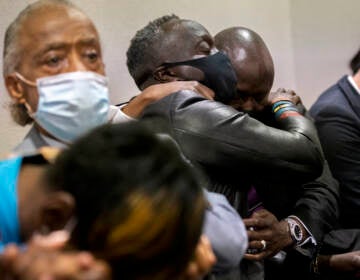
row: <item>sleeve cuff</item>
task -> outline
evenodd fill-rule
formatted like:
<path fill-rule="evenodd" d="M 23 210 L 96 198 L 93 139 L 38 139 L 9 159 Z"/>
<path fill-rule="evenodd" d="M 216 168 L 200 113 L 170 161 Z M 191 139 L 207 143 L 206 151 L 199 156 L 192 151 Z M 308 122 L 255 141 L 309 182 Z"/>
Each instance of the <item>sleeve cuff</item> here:
<path fill-rule="evenodd" d="M 110 123 L 123 123 L 131 121 L 136 121 L 136 119 L 129 116 L 125 114 L 122 110 L 122 108 L 126 106 L 128 104 L 123 104 L 119 106 L 110 105 L 108 118 Z"/>
<path fill-rule="evenodd" d="M 314 252 L 317 245 L 317 244 L 316 240 L 311 232 L 308 228 L 301 220 L 301 219 L 296 216 L 292 215 L 288 216 L 288 219 L 292 219 L 298 223 L 300 223 L 309 235 L 306 239 L 296 246 L 295 249 L 304 255 L 311 256 Z"/>

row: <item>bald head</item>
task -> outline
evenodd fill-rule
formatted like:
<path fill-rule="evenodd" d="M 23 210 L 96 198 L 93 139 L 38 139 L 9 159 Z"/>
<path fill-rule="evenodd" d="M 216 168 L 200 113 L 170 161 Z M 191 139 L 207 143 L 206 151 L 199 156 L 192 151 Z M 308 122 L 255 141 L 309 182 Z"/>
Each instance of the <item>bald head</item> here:
<path fill-rule="evenodd" d="M 215 44 L 218 49 L 226 53 L 230 59 L 236 72 L 238 80 L 238 84 L 237 89 L 244 100 L 250 96 L 255 100 L 249 100 L 252 102 L 260 102 L 270 90 L 272 86 L 274 78 L 274 67 L 271 55 L 267 47 L 261 37 L 255 32 L 249 29 L 242 27 L 232 27 L 219 32 L 215 37 Z M 252 110 L 257 108 L 249 108 L 252 106 L 245 106 L 244 110 Z"/>

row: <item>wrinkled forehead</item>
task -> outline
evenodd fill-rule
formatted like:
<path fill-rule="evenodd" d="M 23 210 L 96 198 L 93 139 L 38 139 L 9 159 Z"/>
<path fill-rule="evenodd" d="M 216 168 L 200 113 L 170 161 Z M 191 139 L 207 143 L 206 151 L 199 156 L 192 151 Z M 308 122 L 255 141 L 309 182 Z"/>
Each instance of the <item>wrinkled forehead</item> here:
<path fill-rule="evenodd" d="M 67 6 L 59 4 L 49 4 L 35 8 L 28 13 L 23 19 L 25 25 L 35 22 L 42 21 L 43 25 L 46 25 L 47 23 L 44 19 L 48 20 L 50 19 L 54 20 L 58 18 L 64 18 L 82 20 L 89 20 L 87 16 L 83 12 L 79 10 L 74 7 Z"/>
<path fill-rule="evenodd" d="M 20 33 L 21 39 L 29 38 L 36 39 L 44 39 L 39 42 L 40 43 L 47 39 L 57 35 L 68 33 L 72 30 L 74 35 L 83 36 L 92 36 L 98 39 L 98 34 L 96 29 L 91 20 L 82 12 L 74 8 L 56 5 L 44 7 L 32 12 L 23 22 Z M 76 34 L 75 30 L 76 28 L 81 29 L 81 33 Z"/>

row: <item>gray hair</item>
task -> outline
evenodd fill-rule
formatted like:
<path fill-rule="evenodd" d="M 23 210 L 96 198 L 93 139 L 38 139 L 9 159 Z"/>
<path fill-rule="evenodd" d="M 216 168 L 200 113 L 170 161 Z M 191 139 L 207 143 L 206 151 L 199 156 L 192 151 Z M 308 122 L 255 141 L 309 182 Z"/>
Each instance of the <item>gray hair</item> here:
<path fill-rule="evenodd" d="M 17 71 L 22 57 L 22 53 L 19 47 L 19 33 L 23 26 L 24 22 L 36 12 L 40 10 L 48 8 L 50 6 L 61 6 L 68 7 L 80 11 L 74 4 L 67 0 L 40 0 L 28 5 L 25 9 L 21 11 L 14 21 L 9 25 L 5 33 L 4 43 L 3 58 L 3 76 L 5 77 L 8 75 Z M 32 120 L 28 114 L 27 110 L 23 104 L 19 104 L 12 101 L 10 105 L 10 110 L 12 117 L 16 123 L 22 126 L 32 123 Z"/>

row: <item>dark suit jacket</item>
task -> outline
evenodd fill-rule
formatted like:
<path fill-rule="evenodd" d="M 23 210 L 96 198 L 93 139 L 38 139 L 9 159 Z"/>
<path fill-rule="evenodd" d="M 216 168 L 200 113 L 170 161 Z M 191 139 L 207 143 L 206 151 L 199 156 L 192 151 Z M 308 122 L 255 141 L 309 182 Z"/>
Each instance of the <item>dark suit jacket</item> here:
<path fill-rule="evenodd" d="M 324 92 L 314 104 L 310 111 L 311 116 L 315 119 L 315 124 L 317 128 L 324 152 L 329 163 L 331 171 L 340 184 L 340 221 L 343 227 L 348 228 L 360 228 L 360 96 L 348 81 L 346 75 L 334 85 Z"/>
<path fill-rule="evenodd" d="M 336 183 L 328 188 L 323 186 L 328 186 L 328 169 L 323 169 L 322 160 L 322 153 L 313 122 L 301 116 L 286 118 L 276 124 L 280 129 L 268 126 L 231 107 L 218 102 L 207 100 L 192 91 L 181 91 L 166 97 L 159 101 L 152 104 L 144 111 L 143 119 L 152 119 L 165 121 L 171 134 L 178 143 L 186 157 L 203 169 L 210 179 L 210 189 L 225 194 L 233 205 L 237 208 L 242 216 L 246 216 L 246 192 L 250 185 L 255 185 L 259 190 L 267 204 L 284 216 L 292 214 L 298 215 L 314 234 L 316 238 L 322 238 L 323 232 L 331 229 L 331 224 L 336 219 L 337 211 L 337 196 Z M 322 175 L 317 182 L 307 183 Z"/>
<path fill-rule="evenodd" d="M 339 185 L 332 175 L 327 161 L 325 161 L 323 171 L 320 177 L 315 180 L 302 184 L 300 193 L 296 193 L 298 189 L 296 177 L 287 182 L 283 185 L 279 184 L 275 187 L 270 184 L 265 187 L 260 188 L 259 191 L 262 197 L 265 208 L 277 216 L 278 219 L 284 218 L 290 214 L 298 217 L 306 225 L 317 241 L 321 241 L 323 237 L 324 233 L 328 232 L 332 229 L 338 227 L 339 209 L 338 210 L 339 196 Z M 268 111 L 265 111 L 257 116 L 263 122 L 273 127 L 277 127 L 277 123 L 272 119 Z M 312 119 L 305 107 L 301 104 L 296 107 L 300 112 L 309 119 Z M 274 200 L 274 189 L 280 192 Z"/>
<path fill-rule="evenodd" d="M 338 219 L 339 215 L 338 204 L 339 200 L 338 193 L 339 188 L 338 183 L 332 176 L 327 162 L 325 163 L 322 175 L 315 180 L 306 183 L 301 185 L 300 192 L 295 191 L 300 187 L 295 178 L 287 184 L 277 184 L 279 185 L 268 184 L 259 188 L 259 192 L 263 201 L 264 207 L 275 215 L 278 219 L 282 219 L 290 215 L 298 216 L 319 243 L 325 234 L 334 228 L 338 228 Z M 274 195 L 274 189 L 281 193 Z"/>
<path fill-rule="evenodd" d="M 360 229 L 340 229 L 338 230 L 334 230 L 330 232 L 325 236 L 320 253 L 326 255 L 347 253 L 348 252 L 360 250 Z"/>

